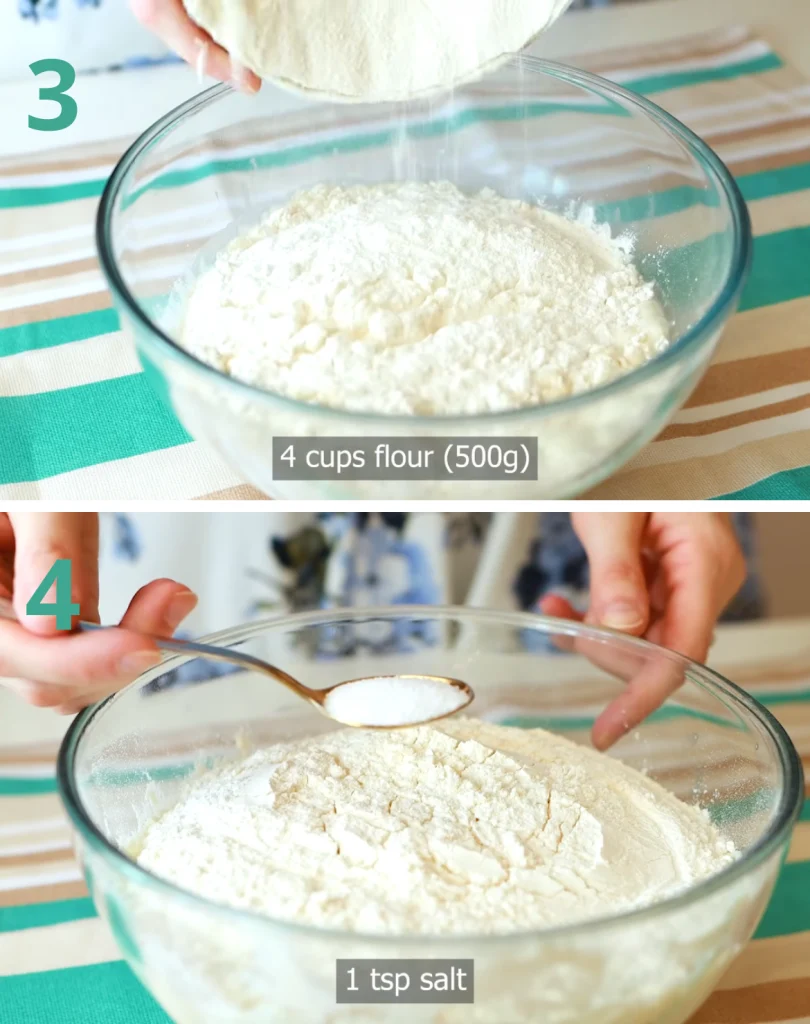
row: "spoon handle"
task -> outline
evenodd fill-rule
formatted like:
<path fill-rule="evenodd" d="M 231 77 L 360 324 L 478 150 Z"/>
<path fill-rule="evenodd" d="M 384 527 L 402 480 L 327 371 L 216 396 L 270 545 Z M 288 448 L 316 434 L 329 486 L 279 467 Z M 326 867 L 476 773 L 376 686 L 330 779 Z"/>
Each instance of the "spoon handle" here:
<path fill-rule="evenodd" d="M 223 648 L 194 641 L 160 637 L 149 634 L 149 638 L 155 643 L 158 648 L 184 654 L 193 653 L 212 659 L 245 666 L 275 675 L 280 681 L 285 682 L 284 673 L 265 662 L 250 655 L 228 648 Z M 0 597 L 0 618 L 20 622 L 11 602 Z M 89 632 L 116 627 L 111 627 L 80 620 L 76 625 L 79 630 Z"/>

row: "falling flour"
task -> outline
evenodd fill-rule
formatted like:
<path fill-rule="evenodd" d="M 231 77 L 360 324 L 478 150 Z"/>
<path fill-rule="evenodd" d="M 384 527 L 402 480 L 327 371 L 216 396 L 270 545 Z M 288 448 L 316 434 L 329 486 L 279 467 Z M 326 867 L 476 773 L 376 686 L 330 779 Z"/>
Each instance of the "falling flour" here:
<path fill-rule="evenodd" d="M 149 826 L 135 853 L 141 867 L 211 900 L 292 921 L 375 934 L 507 933 L 570 923 L 647 905 L 681 892 L 732 863 L 736 854 L 702 810 L 684 803 L 651 780 L 618 761 L 541 730 L 520 730 L 461 718 L 435 726 L 385 732 L 351 729 L 258 750 L 240 762 L 213 769 L 191 783 L 178 803 Z"/>
<path fill-rule="evenodd" d="M 237 60 L 260 76 L 300 91 L 345 101 L 396 100 L 450 88 L 487 72 L 524 47 L 562 13 L 572 0 L 183 0 L 189 15 Z"/>
<path fill-rule="evenodd" d="M 344 410 L 413 415 L 479 414 L 540 404 L 600 386 L 650 360 L 668 346 L 668 323 L 649 282 L 644 281 L 632 263 L 625 239 L 612 239 L 608 228 L 584 217 L 576 221 L 487 189 L 469 196 L 447 181 L 344 187 L 321 185 L 299 193 L 226 247 L 191 285 L 181 329 L 181 343 L 196 356 L 238 379 L 291 398 Z"/>

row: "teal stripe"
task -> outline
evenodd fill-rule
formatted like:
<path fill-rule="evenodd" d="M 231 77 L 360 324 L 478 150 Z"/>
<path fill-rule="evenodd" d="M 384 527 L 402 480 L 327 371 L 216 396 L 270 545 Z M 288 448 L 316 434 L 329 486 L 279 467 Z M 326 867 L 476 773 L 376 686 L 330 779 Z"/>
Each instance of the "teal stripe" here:
<path fill-rule="evenodd" d="M 785 864 L 780 874 L 770 903 L 754 937 L 759 939 L 791 934 L 810 930 L 810 861 Z"/>
<path fill-rule="evenodd" d="M 143 190 L 155 187 L 170 188 L 188 184 L 214 174 L 251 170 L 254 166 L 267 167 L 287 166 L 305 162 L 333 152 L 357 152 L 390 144 L 395 133 L 384 131 L 325 142 L 293 147 L 276 152 L 239 160 L 213 161 L 198 168 L 164 174 L 127 197 L 127 203 L 132 203 Z M 531 119 L 555 112 L 578 111 L 626 116 L 623 107 L 608 101 L 598 103 L 564 104 L 551 102 L 513 105 L 494 108 L 474 108 L 453 117 L 410 126 L 409 132 L 413 137 L 452 133 L 476 122 Z M 772 52 L 761 57 L 721 67 L 648 76 L 623 82 L 625 88 L 649 95 L 664 91 L 766 72 L 783 66 L 780 58 Z M 43 187 L 0 189 L 0 209 L 60 203 L 100 195 L 105 184 L 104 180 L 98 180 Z"/>
<path fill-rule="evenodd" d="M 55 792 L 57 788 L 55 777 L 28 779 L 21 779 L 10 777 L 0 777 L 0 797 L 11 796 L 31 796 Z"/>
<path fill-rule="evenodd" d="M 2 1024 L 116 1024 L 173 1024 L 169 1018 L 122 961 L 103 964 L 0 977 L 0 1004 L 3 1010 Z"/>
<path fill-rule="evenodd" d="M 736 181 L 746 201 L 751 202 L 810 188 L 810 163 L 802 163 L 794 165 L 765 171 L 756 172 L 737 177 Z"/>
<path fill-rule="evenodd" d="M 96 198 L 100 196 L 106 183 L 106 179 L 92 179 L 84 182 L 75 182 L 65 185 L 38 186 L 25 188 L 12 188 L 0 189 L 0 209 L 5 209 L 49 205 L 87 198 Z"/>
<path fill-rule="evenodd" d="M 720 496 L 716 500 L 780 500 L 793 501 L 810 499 L 810 466 L 806 466 L 773 474 L 743 489 Z"/>
<path fill-rule="evenodd" d="M 644 77 L 621 83 L 627 88 L 648 95 L 670 90 L 692 86 L 715 81 L 727 80 L 742 76 L 763 73 L 783 67 L 783 63 L 777 54 L 770 52 L 761 57 L 720 67 L 669 73 Z"/>
<path fill-rule="evenodd" d="M 96 383 L 33 395 L 6 398 L 0 401 L 0 437 L 16 439 L 15 443 L 0 445 L 0 482 L 5 484 L 44 479 L 57 474 L 184 444 L 192 440 L 150 387 L 143 372 Z"/>
<path fill-rule="evenodd" d="M 759 236 L 754 241 L 754 257 L 751 275 L 742 297 L 740 311 L 773 305 L 810 295 L 810 226 L 797 228 Z"/>
<path fill-rule="evenodd" d="M 117 331 L 120 326 L 116 311 L 108 309 L 19 325 L 0 330 L 0 356 L 8 356 L 74 342 Z"/>
<path fill-rule="evenodd" d="M 93 901 L 88 897 L 10 907 L 0 907 L 0 933 L 54 925 L 91 918 L 97 916 Z"/>
<path fill-rule="evenodd" d="M 600 205 L 596 208 L 600 219 L 625 223 L 678 213 L 695 206 L 714 208 L 719 207 L 719 198 L 715 195 L 709 195 L 701 188 L 685 185 L 659 192 L 632 197 Z M 739 176 L 736 181 L 746 202 L 753 202 L 810 188 L 810 163 L 803 163 L 798 165 Z"/>

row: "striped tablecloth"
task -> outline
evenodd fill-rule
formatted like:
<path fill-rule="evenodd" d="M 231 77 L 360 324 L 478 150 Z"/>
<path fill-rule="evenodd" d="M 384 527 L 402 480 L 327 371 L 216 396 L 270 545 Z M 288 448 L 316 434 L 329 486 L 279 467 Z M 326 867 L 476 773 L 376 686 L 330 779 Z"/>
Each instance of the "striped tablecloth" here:
<path fill-rule="evenodd" d="M 0 1022 L 6 1024 L 168 1024 L 168 1019 L 124 965 L 106 925 L 97 917 L 71 853 L 68 828 L 55 791 L 53 740 L 44 742 L 38 737 L 55 735 L 52 716 L 13 704 L 16 699 L 0 687 Z M 771 902 L 752 941 L 690 1024 L 810 1024 L 810 792 Z M 807 641 L 810 624 L 804 620 L 791 623 L 767 623 L 719 627 L 716 666 L 752 691 L 780 718 L 801 753 L 810 790 L 810 646 Z"/>
<path fill-rule="evenodd" d="M 660 437 L 592 495 L 599 498 L 665 499 L 810 497 L 810 110 L 810 85 L 763 41 L 739 27 L 647 47 L 610 51 L 579 63 L 653 98 L 708 140 L 730 165 L 751 208 L 756 236 L 754 270 L 739 313 L 728 329 L 714 363 L 688 405 Z M 112 167 L 130 139 L 115 140 L 0 161 L 0 438 L 0 498 L 95 499 L 233 497 L 257 497 L 230 469 L 189 437 L 151 391 L 130 346 L 118 332 L 118 322 L 94 256 L 92 225 L 97 199 Z"/>

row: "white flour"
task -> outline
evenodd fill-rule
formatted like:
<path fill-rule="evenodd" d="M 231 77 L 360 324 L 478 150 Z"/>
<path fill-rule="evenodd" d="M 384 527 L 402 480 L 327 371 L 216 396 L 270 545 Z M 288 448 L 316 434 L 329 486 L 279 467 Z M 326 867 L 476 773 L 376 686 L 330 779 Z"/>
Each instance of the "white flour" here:
<path fill-rule="evenodd" d="M 342 187 L 322 185 L 300 193 L 229 245 L 197 279 L 187 300 L 181 342 L 195 355 L 239 379 L 292 398 L 342 409 L 390 414 L 474 414 L 539 404 L 601 385 L 650 359 L 666 347 L 668 326 L 650 283 L 644 282 L 630 261 L 625 244 L 583 219 L 576 222 L 487 189 L 470 197 L 448 182 Z"/>
<path fill-rule="evenodd" d="M 502 933 L 572 922 L 655 902 L 709 876 L 733 860 L 733 849 L 698 808 L 687 806 L 657 784 L 619 762 L 542 731 L 499 727 L 457 718 L 441 725 L 386 733 L 351 730 L 260 750 L 241 762 L 207 774 L 191 784 L 181 801 L 148 828 L 137 858 L 142 867 L 210 899 L 284 919 L 355 931 L 379 933 Z"/>
<path fill-rule="evenodd" d="M 512 53 L 517 52 L 558 17 L 572 0 L 183 0 L 191 17 L 243 64 L 262 77 L 272 79 L 285 86 L 346 101 L 394 100 L 449 88 L 494 68 Z"/>
<path fill-rule="evenodd" d="M 407 726 L 426 722 L 458 711 L 468 703 L 468 694 L 451 685 L 425 677 L 385 676 L 348 682 L 334 689 L 326 698 L 324 708 L 329 716 L 344 724 L 374 726 Z"/>

